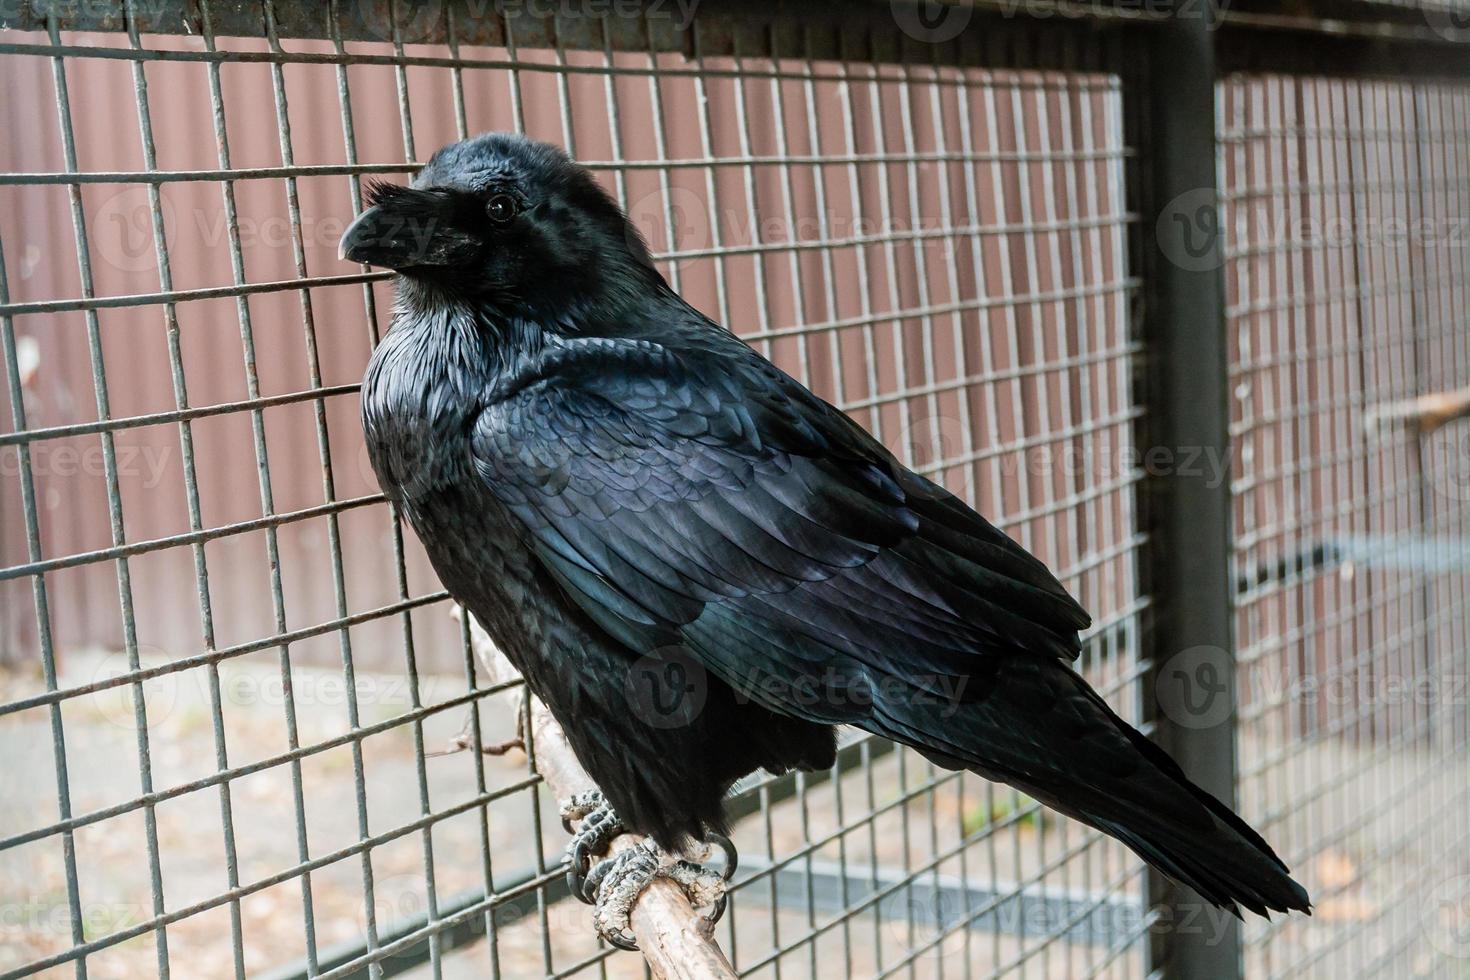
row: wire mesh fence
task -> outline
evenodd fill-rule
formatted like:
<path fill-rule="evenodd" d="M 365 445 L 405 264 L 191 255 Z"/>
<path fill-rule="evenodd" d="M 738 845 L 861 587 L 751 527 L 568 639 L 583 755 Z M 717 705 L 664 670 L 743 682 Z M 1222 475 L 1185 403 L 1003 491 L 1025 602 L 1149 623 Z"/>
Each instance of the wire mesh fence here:
<path fill-rule="evenodd" d="M 1315 870 L 1320 923 L 1308 929 L 1286 922 L 1250 928 L 1246 942 L 1250 975 L 1434 975 L 1436 953 L 1456 952 L 1453 918 L 1439 916 L 1464 898 L 1467 727 L 1462 435 L 1446 430 L 1423 438 L 1415 428 L 1370 421 L 1389 402 L 1464 385 L 1469 339 L 1457 309 L 1467 270 L 1463 246 L 1466 88 L 1461 84 L 1268 75 L 1231 78 L 1221 88 L 1222 215 L 1228 235 L 1229 328 L 1233 345 L 1236 558 L 1241 568 L 1273 568 L 1276 574 L 1244 576 L 1237 602 L 1241 697 L 1239 778 L 1247 813 L 1280 845 L 1289 863 Z"/>
<path fill-rule="evenodd" d="M 9 141 L 0 153 L 0 324 L 6 396 L 0 409 L 0 729 L 7 772 L 0 812 L 0 976 L 642 975 L 641 961 L 599 945 L 557 867 L 564 838 L 532 762 L 443 751 L 461 729 L 487 744 L 513 731 L 516 690 L 486 683 L 447 595 L 376 489 L 357 426 L 357 384 L 392 307 L 385 275 L 338 261 L 335 247 L 370 175 L 403 180 L 439 145 L 482 130 L 517 130 L 568 147 L 624 203 L 674 287 L 1041 556 L 1095 617 L 1080 667 L 1125 718 L 1142 725 L 1155 710 L 1146 627 L 1155 598 L 1142 589 L 1151 540 L 1135 498 L 1150 474 L 1143 391 L 1147 169 L 1138 105 L 1151 15 L 1121 6 L 1061 20 L 969 10 L 934 21 L 901 4 L 755 10 L 743 5 L 272 5 L 162 4 L 6 11 L 0 55 Z M 1460 497 L 1439 487 L 1449 464 L 1411 433 L 1368 443 L 1357 416 L 1373 401 L 1466 384 L 1467 346 L 1455 312 L 1463 253 L 1389 244 L 1305 244 L 1238 216 L 1412 215 L 1461 220 L 1462 86 L 1249 75 L 1222 80 L 1218 115 L 1232 346 L 1232 489 L 1236 497 L 1241 801 L 1333 915 L 1252 928 L 1245 947 L 1250 975 L 1308 975 L 1370 964 L 1450 975 L 1462 950 L 1424 903 L 1460 899 L 1450 855 L 1465 834 L 1465 700 L 1409 706 L 1333 695 L 1333 683 L 1428 679 L 1446 693 L 1465 671 Z M 743 976 L 1144 976 L 1158 917 L 1140 863 L 1123 847 L 1008 790 L 858 736 L 830 772 L 755 778 L 736 788 L 741 871 L 716 938 Z"/>

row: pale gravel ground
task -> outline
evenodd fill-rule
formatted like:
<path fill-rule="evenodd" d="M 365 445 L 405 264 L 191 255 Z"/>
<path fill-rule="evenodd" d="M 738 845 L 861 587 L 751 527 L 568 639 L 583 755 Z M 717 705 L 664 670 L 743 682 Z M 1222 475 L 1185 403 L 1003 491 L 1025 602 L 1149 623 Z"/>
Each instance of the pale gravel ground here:
<path fill-rule="evenodd" d="M 1402 838 L 1401 826 L 1379 820 L 1345 834 L 1339 828 L 1386 793 L 1403 807 L 1428 814 L 1435 804 L 1437 762 L 1406 753 L 1376 768 L 1385 774 L 1324 795 L 1305 812 L 1273 822 L 1267 833 L 1289 859 L 1328 834 L 1334 844 L 1297 868 L 1319 902 L 1316 917 L 1287 925 L 1272 953 L 1324 951 L 1307 976 L 1344 976 L 1336 945 L 1350 945 L 1355 925 L 1383 916 L 1383 936 L 1355 941 L 1354 959 L 1401 938 L 1410 944 L 1408 975 L 1470 976 L 1470 960 L 1447 960 L 1415 933 L 1425 929 L 1422 909 L 1391 906 L 1416 875 L 1470 874 L 1462 854 L 1447 859 L 1429 846 L 1400 846 L 1392 861 L 1373 863 L 1370 855 Z M 1119 846 L 1102 840 L 1065 859 L 1092 837 L 1068 821 L 1028 817 L 1003 824 L 940 868 L 984 887 L 1031 879 L 1051 863 L 1047 886 L 1087 890 L 1121 880 L 1117 893 L 1137 893 L 1136 867 Z M 856 866 L 918 866 L 960 840 L 961 826 L 1011 812 L 1010 794 L 970 776 L 929 789 L 842 838 L 817 849 L 812 857 Z M 0 971 L 67 948 L 70 939 L 59 837 L 0 852 Z M 75 834 L 87 939 L 123 930 L 152 916 L 143 818 L 135 812 L 84 827 Z M 84 813 L 131 798 L 139 787 L 131 702 L 125 688 L 69 702 L 64 706 L 73 813 Z M 167 910 L 207 899 L 226 888 L 218 791 L 210 786 L 156 807 Z M 205 776 L 216 768 L 208 696 L 202 671 L 191 671 L 147 687 L 154 786 L 162 789 Z M 235 780 L 231 791 L 241 881 L 258 881 L 298 861 L 290 768 L 282 766 Z M 1063 978 L 1084 975 L 1103 950 L 977 932 L 953 936 L 897 975 L 923 977 L 989 973 L 1002 964 L 1017 964 L 1016 975 Z M 47 712 L 34 710 L 1 719 L 0 834 L 9 835 L 56 819 L 56 796 Z M 872 974 L 935 937 L 922 928 L 912 938 L 888 908 L 881 923 L 862 915 L 781 957 L 781 978 Z M 274 652 L 233 661 L 223 672 L 229 762 L 238 766 L 285 750 L 286 739 Z M 548 944 L 555 969 L 565 970 L 595 952 L 586 907 L 568 901 L 498 932 L 500 975 L 515 978 L 542 975 Z M 412 726 L 400 725 L 364 741 L 369 830 L 380 834 L 421 815 Z M 339 746 L 302 761 L 310 855 L 325 855 L 358 839 L 352 753 Z M 752 816 L 736 829 L 741 854 L 777 859 L 837 830 L 838 797 L 830 782 L 768 810 Z M 300 884 L 292 879 L 246 897 L 240 903 L 248 972 L 253 975 L 296 960 L 305 952 Z M 546 860 L 555 861 L 564 840 L 546 794 L 522 791 L 490 807 L 490 848 L 498 880 L 530 865 L 535 856 L 533 809 L 539 803 Z M 833 914 L 786 907 L 774 918 L 758 884 L 737 898 L 735 941 L 723 924 L 719 938 L 744 966 L 761 960 L 774 948 L 774 929 L 788 946 Z M 424 835 L 416 831 L 373 850 L 379 926 L 425 910 Z M 363 934 L 361 859 L 354 854 L 311 875 L 318 948 Z M 210 978 L 232 974 L 228 911 L 222 906 L 167 928 L 173 976 Z M 483 885 L 481 824 L 474 809 L 434 826 L 434 882 L 442 899 Z M 340 735 L 348 727 L 339 670 L 296 669 L 298 742 L 309 744 Z M 857 772 L 843 779 L 841 803 L 848 824 L 937 774 L 920 759 L 878 760 L 870 782 Z M 1269 812 L 1260 794 L 1289 792 L 1356 764 L 1350 749 L 1317 748 L 1245 787 L 1247 812 Z M 476 793 L 474 757 L 463 753 L 426 762 L 431 808 L 449 808 Z M 90 977 L 130 979 L 157 973 L 153 935 L 148 933 L 88 958 Z M 361 722 L 387 721 L 411 707 L 411 694 L 400 677 L 359 676 Z M 490 976 L 490 950 L 482 940 L 445 957 L 446 977 Z M 444 746 L 466 718 L 462 707 L 427 718 L 423 743 L 431 750 Z M 485 759 L 486 784 L 503 787 L 527 776 L 523 755 Z M 65 684 L 117 672 L 118 660 L 73 656 Z M 619 954 L 576 975 L 642 976 L 639 958 Z M 481 710 L 488 739 L 510 732 L 509 702 L 497 697 Z M 463 692 L 463 678 L 427 677 L 419 698 L 430 705 Z M 0 701 L 34 691 L 35 677 L 0 677 Z M 1125 954 L 1099 975 L 1136 977 L 1138 960 Z M 1259 757 L 1260 746 L 1246 742 L 1242 758 Z M 43 976 L 72 976 L 66 965 Z M 776 976 L 774 963 L 755 975 Z"/>

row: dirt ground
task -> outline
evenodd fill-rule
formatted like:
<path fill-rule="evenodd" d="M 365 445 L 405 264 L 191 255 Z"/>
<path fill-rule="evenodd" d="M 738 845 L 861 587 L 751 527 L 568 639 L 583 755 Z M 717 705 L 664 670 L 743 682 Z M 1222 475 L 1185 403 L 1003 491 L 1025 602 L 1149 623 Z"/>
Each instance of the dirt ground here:
<path fill-rule="evenodd" d="M 359 831 L 384 838 L 372 848 L 373 916 L 380 931 L 429 909 L 429 882 L 439 905 L 487 884 L 502 888 L 524 871 L 554 867 L 565 839 L 546 793 L 530 787 L 523 753 L 482 759 L 485 789 L 520 787 L 481 810 L 480 759 L 467 752 L 427 758 L 420 780 L 416 746 L 442 750 L 465 722 L 467 709 L 456 705 L 424 716 L 421 736 L 405 714 L 464 694 L 463 677 L 423 676 L 416 693 L 400 675 L 357 677 L 359 725 L 377 730 L 360 743 L 365 792 L 358 794 L 341 670 L 294 669 L 296 745 L 331 745 L 299 756 L 304 838 L 299 840 L 293 765 L 278 758 L 291 747 L 275 652 L 230 661 L 220 671 L 221 718 L 228 765 L 246 770 L 229 784 L 238 882 L 247 887 L 284 873 L 306 857 L 323 863 L 308 876 L 317 950 L 359 938 L 367 925 Z M 1392 953 L 1390 976 L 1470 976 L 1470 944 L 1453 945 L 1461 921 L 1444 924 L 1418 900 L 1425 875 L 1453 883 L 1470 872 L 1464 857 L 1435 850 L 1444 830 L 1414 838 L 1402 812 L 1464 824 L 1465 813 L 1434 815 L 1464 778 L 1431 756 L 1358 757 L 1338 745 L 1302 753 L 1243 786 L 1246 813 L 1273 813 L 1269 800 L 1299 788 L 1335 785 L 1327 773 L 1366 772 L 1264 828 L 1318 900 L 1313 919 L 1247 925 L 1249 975 L 1275 975 L 1284 963 L 1303 963 L 1296 976 L 1354 975 L 1353 966 Z M 1137 898 L 1139 865 L 1119 846 L 972 776 L 953 777 L 908 754 L 896 753 L 744 818 L 735 837 L 750 872 L 797 853 L 822 866 L 846 866 L 859 877 L 873 870 L 931 869 L 977 888 L 1003 891 L 1018 883 L 1053 894 Z M 850 974 L 1140 977 L 1138 945 L 1120 951 L 1065 938 L 1047 943 L 1048 923 L 1024 937 L 992 929 L 958 930 L 943 937 L 921 908 L 911 928 L 903 891 L 842 923 L 836 909 L 772 900 L 766 878 L 741 886 L 717 935 L 742 972 L 787 978 Z M 191 786 L 154 807 L 163 908 L 167 914 L 207 902 L 230 887 L 218 785 L 190 786 L 218 769 L 209 675 L 201 669 L 145 684 L 152 785 L 158 791 Z M 585 906 L 564 902 L 498 929 L 493 946 L 482 939 L 445 954 L 440 971 L 446 977 L 569 975 L 643 976 L 640 959 L 622 953 L 575 968 L 597 952 Z M 147 824 L 140 809 L 86 823 L 73 833 L 84 942 L 125 931 L 154 917 Z M 71 812 L 79 816 L 125 804 L 141 792 L 131 689 L 122 687 L 65 701 L 62 710 Z M 0 972 L 64 951 L 73 944 L 62 837 L 53 834 L 0 852 Z M 4 761 L 0 838 L 54 823 L 58 810 L 50 714 L 43 707 L 0 718 L 0 756 Z M 251 891 L 238 902 L 246 971 L 254 977 L 301 961 L 307 949 L 302 879 L 296 875 Z M 231 905 L 226 902 L 184 917 L 163 931 L 175 977 L 232 976 Z M 106 980 L 156 975 L 158 933 L 151 930 L 87 957 L 89 976 Z M 125 666 L 115 657 L 71 658 L 63 687 L 114 675 Z M 512 731 L 513 706 L 502 694 L 479 709 L 487 741 Z M 0 701 L 34 693 L 36 677 L 0 676 Z M 1388 798 L 1402 805 L 1381 818 L 1349 819 L 1382 812 Z M 1264 747 L 1245 744 L 1242 758 L 1260 757 Z M 66 963 L 41 975 L 71 976 Z M 410 975 L 434 976 L 427 963 Z"/>

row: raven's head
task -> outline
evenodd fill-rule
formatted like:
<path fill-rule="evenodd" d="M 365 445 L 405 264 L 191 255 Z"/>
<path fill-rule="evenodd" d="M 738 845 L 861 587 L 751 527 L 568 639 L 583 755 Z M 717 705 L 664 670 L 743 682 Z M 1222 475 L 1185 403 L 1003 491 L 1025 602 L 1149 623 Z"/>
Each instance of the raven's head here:
<path fill-rule="evenodd" d="M 340 242 L 340 258 L 391 268 L 432 294 L 491 304 L 513 314 L 553 318 L 579 307 L 614 305 L 658 280 L 645 245 L 619 208 L 586 169 L 576 164 L 559 148 L 514 134 L 488 133 L 440 148 L 407 187 L 383 183 L 370 186 L 369 207 L 348 227 Z"/>

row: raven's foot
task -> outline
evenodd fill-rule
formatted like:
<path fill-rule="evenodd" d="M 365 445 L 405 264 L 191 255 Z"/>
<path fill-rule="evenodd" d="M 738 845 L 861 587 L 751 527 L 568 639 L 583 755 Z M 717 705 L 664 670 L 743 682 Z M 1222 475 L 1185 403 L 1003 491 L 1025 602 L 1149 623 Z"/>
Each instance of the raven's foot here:
<path fill-rule="evenodd" d="M 719 872 L 662 851 L 650 838 L 593 865 L 593 858 L 607 853 L 611 841 L 626 829 L 599 790 L 579 793 L 564 802 L 560 810 L 563 826 L 573 836 L 567 848 L 568 884 L 572 894 L 585 903 L 594 905 L 594 922 L 599 934 L 618 949 L 637 950 L 629 922 L 631 911 L 639 895 L 655 878 L 666 878 L 681 886 L 695 909 L 711 908 L 707 918 L 710 927 L 720 919 L 726 905 L 725 888 L 737 866 L 738 856 L 732 842 L 723 835 L 711 835 L 702 851 L 707 855 L 710 844 L 720 848 L 725 861 Z M 580 820 L 580 825 L 574 832 L 571 824 Z"/>
<path fill-rule="evenodd" d="M 642 891 L 657 878 L 670 879 L 682 889 L 695 909 L 710 909 L 706 916 L 707 928 L 712 928 L 722 915 L 726 906 L 726 886 L 736 867 L 738 857 L 732 843 L 721 834 L 710 839 L 724 853 L 724 867 L 718 871 L 664 852 L 649 838 L 592 867 L 586 875 L 581 898 L 594 905 L 594 924 L 600 936 L 616 947 L 627 950 L 638 949 L 630 925 L 631 911 Z"/>

